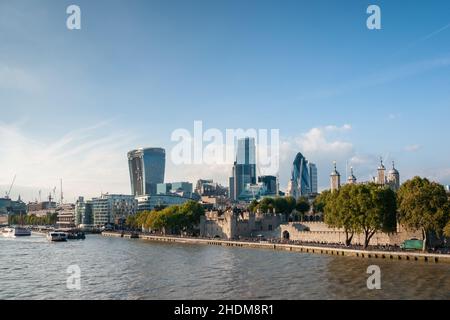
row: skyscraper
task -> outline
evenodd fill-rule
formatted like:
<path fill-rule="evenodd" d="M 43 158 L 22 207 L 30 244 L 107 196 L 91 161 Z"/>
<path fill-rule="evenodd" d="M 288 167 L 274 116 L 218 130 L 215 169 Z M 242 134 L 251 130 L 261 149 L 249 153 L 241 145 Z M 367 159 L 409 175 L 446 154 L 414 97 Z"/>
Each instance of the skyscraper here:
<path fill-rule="evenodd" d="M 305 196 L 311 193 L 311 180 L 309 172 L 309 166 L 308 162 L 304 156 L 300 153 L 298 153 L 293 163 L 291 174 L 291 178 L 289 182 L 288 187 L 287 193 L 294 198 L 298 198 L 302 196 Z"/>
<path fill-rule="evenodd" d="M 238 143 L 236 157 L 232 171 L 232 177 L 230 177 L 230 197 L 233 201 L 237 201 L 239 197 L 244 190 L 246 184 L 256 184 L 256 152 L 255 139 L 247 137 L 239 140 L 238 139 Z"/>
<path fill-rule="evenodd" d="M 317 194 L 318 192 L 318 175 L 317 166 L 313 163 L 309 163 L 309 167 L 310 183 L 310 192 L 314 194 Z"/>
<path fill-rule="evenodd" d="M 165 166 L 165 150 L 161 148 L 141 148 L 139 149 L 130 151 L 128 154 L 128 158 L 132 193 L 134 196 L 151 195 L 156 194 L 156 184 L 164 182 Z"/>

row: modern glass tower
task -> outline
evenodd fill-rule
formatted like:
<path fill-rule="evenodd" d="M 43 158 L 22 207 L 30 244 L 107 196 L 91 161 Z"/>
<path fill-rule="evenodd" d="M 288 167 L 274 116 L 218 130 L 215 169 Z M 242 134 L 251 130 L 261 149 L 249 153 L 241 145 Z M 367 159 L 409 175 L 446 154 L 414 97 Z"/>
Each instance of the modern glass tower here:
<path fill-rule="evenodd" d="M 305 196 L 311 193 L 311 180 L 309 170 L 309 164 L 305 157 L 299 152 L 294 160 L 291 174 L 291 178 L 289 182 L 288 189 L 288 194 L 294 198 L 298 198 L 301 196 Z"/>
<path fill-rule="evenodd" d="M 245 184 L 256 184 L 256 152 L 255 139 L 247 137 L 239 140 L 238 141 L 236 157 L 233 168 L 232 173 L 232 177 L 230 177 L 230 197 L 233 201 L 237 201 L 242 192 L 245 190 Z"/>
<path fill-rule="evenodd" d="M 313 163 L 309 163 L 309 167 L 310 185 L 310 192 L 314 194 L 317 194 L 318 192 L 318 173 L 317 166 Z"/>
<path fill-rule="evenodd" d="M 165 167 L 165 150 L 161 148 L 141 148 L 139 149 L 133 150 L 128 153 L 128 158 L 132 193 L 134 196 L 153 195 L 157 193 L 157 183 L 164 183 Z"/>

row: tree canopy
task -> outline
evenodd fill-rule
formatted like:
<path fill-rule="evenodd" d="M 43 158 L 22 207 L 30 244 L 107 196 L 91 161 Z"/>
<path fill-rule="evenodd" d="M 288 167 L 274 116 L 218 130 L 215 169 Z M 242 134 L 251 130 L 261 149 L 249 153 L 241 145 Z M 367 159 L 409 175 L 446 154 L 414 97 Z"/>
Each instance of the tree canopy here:
<path fill-rule="evenodd" d="M 449 219 L 449 201 L 447 195 L 443 186 L 435 182 L 431 182 L 425 178 L 415 177 L 403 184 L 400 188 L 397 196 L 399 212 L 399 222 L 407 228 L 415 230 L 421 230 L 424 238 L 423 251 L 427 246 L 428 235 L 432 232 L 438 235 L 442 232 Z"/>
<path fill-rule="evenodd" d="M 325 222 L 328 226 L 336 228 L 342 228 L 346 235 L 346 245 L 350 245 L 355 233 L 364 233 L 365 238 L 364 243 L 365 249 L 369 244 L 371 239 L 378 231 L 389 232 L 394 232 L 396 229 L 396 201 L 395 194 L 391 189 L 373 184 L 349 184 L 344 186 L 339 190 L 325 194 L 320 200 L 323 207 L 325 215 Z"/>
<path fill-rule="evenodd" d="M 200 218 L 204 213 L 204 208 L 198 203 L 194 201 L 189 201 L 183 204 L 167 207 L 161 210 L 144 211 L 133 216 L 128 217 L 126 224 L 133 228 L 143 228 L 161 231 L 164 233 L 178 234 L 181 232 L 193 233 L 195 228 L 200 223 Z"/>

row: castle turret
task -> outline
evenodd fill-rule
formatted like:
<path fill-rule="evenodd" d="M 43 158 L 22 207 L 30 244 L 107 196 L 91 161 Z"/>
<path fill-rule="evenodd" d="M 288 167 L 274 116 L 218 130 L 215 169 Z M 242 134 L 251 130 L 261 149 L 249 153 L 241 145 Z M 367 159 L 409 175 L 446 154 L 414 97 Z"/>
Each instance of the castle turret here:
<path fill-rule="evenodd" d="M 393 160 L 392 164 L 392 168 L 388 173 L 387 181 L 389 185 L 392 190 L 397 191 L 400 187 L 400 176 L 399 171 L 395 168 L 395 164 Z"/>
<path fill-rule="evenodd" d="M 349 177 L 347 179 L 347 183 L 350 184 L 356 184 L 357 180 L 355 176 L 354 175 L 353 171 L 353 167 L 350 168 L 351 170 Z"/>
<path fill-rule="evenodd" d="M 339 189 L 340 187 L 340 174 L 337 170 L 336 163 L 336 161 L 334 161 L 334 169 L 330 176 L 331 187 L 331 191 L 334 191 Z"/>
<path fill-rule="evenodd" d="M 383 163 L 383 159 L 381 157 L 380 160 L 380 165 L 377 170 L 378 174 L 377 179 L 377 183 L 382 186 L 384 186 L 386 183 L 386 177 L 385 173 L 386 169 Z"/>

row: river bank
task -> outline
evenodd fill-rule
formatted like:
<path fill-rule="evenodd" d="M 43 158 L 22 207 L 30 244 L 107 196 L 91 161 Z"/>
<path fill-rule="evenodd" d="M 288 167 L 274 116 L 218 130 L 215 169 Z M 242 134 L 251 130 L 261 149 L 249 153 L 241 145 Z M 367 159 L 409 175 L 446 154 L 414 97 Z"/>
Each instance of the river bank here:
<path fill-rule="evenodd" d="M 137 238 L 145 240 L 169 243 L 199 244 L 208 245 L 234 247 L 242 247 L 262 249 L 279 250 L 313 254 L 319 254 L 339 256 L 355 257 L 368 259 L 395 260 L 401 260 L 431 263 L 450 263 L 450 254 L 437 254 L 417 252 L 397 251 L 357 250 L 353 249 L 304 245 L 277 243 L 273 243 L 266 241 L 250 242 L 252 241 L 236 241 L 216 239 L 193 238 L 139 234 L 135 234 L 115 232 L 102 232 L 102 236 L 112 237 Z"/>

